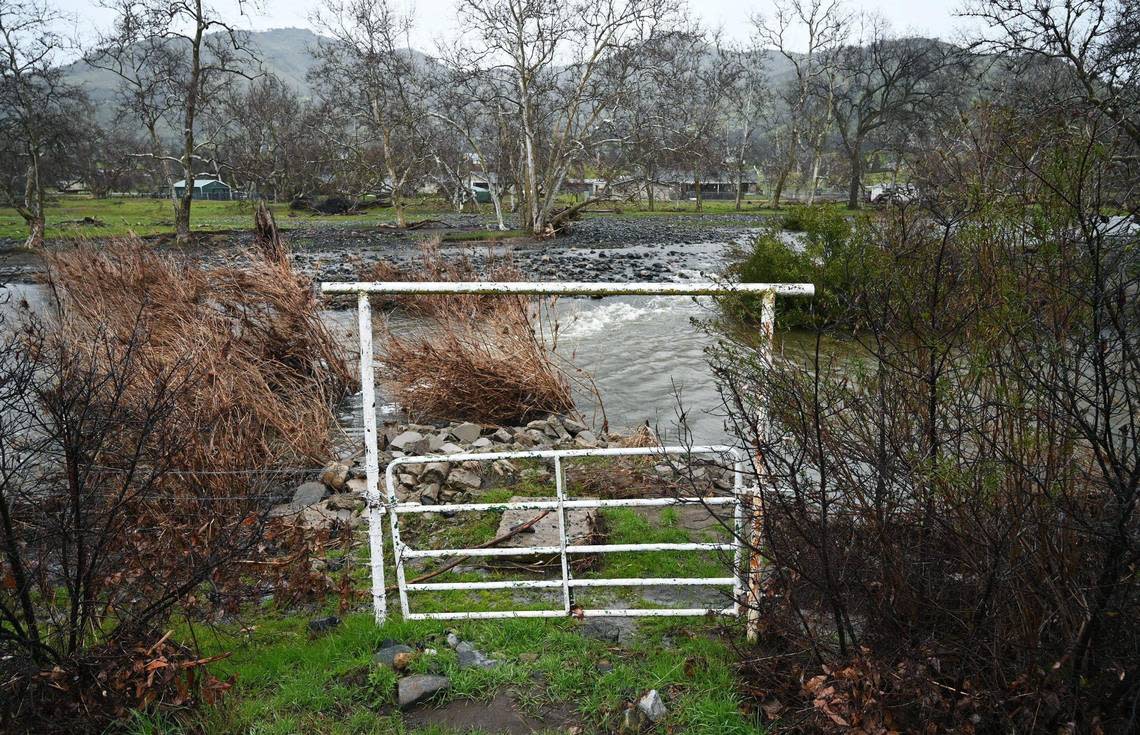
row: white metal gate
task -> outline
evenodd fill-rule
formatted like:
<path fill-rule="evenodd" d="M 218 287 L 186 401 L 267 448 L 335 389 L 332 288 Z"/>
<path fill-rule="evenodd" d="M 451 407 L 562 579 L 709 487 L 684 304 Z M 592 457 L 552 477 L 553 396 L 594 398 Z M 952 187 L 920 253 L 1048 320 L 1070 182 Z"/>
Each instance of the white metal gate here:
<path fill-rule="evenodd" d="M 742 567 L 744 544 L 740 543 L 744 529 L 743 456 L 728 446 L 627 448 L 521 451 L 450 455 L 444 457 L 448 462 L 491 461 L 507 459 L 541 458 L 553 460 L 556 495 L 552 500 L 497 503 L 473 503 L 430 505 L 397 502 L 395 473 L 401 465 L 440 462 L 440 455 L 395 458 L 386 471 L 386 489 L 401 606 L 404 619 L 483 619 L 529 617 L 677 616 L 715 614 L 738 615 L 744 583 Z M 563 459 L 584 457 L 656 456 L 709 454 L 733 458 L 733 491 L 730 495 L 613 499 L 572 499 L 567 496 Z M 665 507 L 687 504 L 734 505 L 733 543 L 712 542 L 569 545 L 566 510 L 620 507 Z M 503 511 L 510 510 L 556 510 L 560 545 L 502 548 L 416 550 L 403 543 L 399 528 L 400 513 Z M 730 577 L 683 578 L 631 578 L 573 579 L 569 558 L 572 554 L 599 554 L 629 551 L 733 551 L 735 575 Z M 406 559 L 457 556 L 539 556 L 556 555 L 560 556 L 561 579 L 474 582 L 408 583 L 405 578 Z M 655 585 L 732 586 L 734 605 L 723 608 L 616 608 L 588 609 L 574 605 L 572 589 L 592 587 L 619 587 Z M 562 588 L 562 604 L 558 609 L 467 612 L 413 613 L 408 602 L 408 591 L 519 589 L 544 589 Z"/>
<path fill-rule="evenodd" d="M 390 512 L 397 579 L 403 617 L 407 619 L 468 619 L 522 617 L 669 615 L 739 614 L 747 604 L 750 638 L 758 628 L 757 605 L 747 603 L 759 596 L 760 556 L 752 553 L 746 565 L 742 557 L 746 548 L 758 549 L 762 520 L 755 493 L 743 486 L 743 452 L 723 447 L 681 447 L 637 449 L 554 450 L 395 458 L 386 469 L 386 498 L 380 493 L 370 294 L 439 295 L 455 294 L 616 296 L 621 295 L 709 296 L 750 293 L 762 298 L 760 359 L 770 361 L 775 314 L 775 296 L 814 296 L 814 284 L 618 283 L 549 282 L 351 282 L 321 284 L 324 294 L 357 294 L 366 475 L 373 604 L 376 621 L 384 624 L 387 614 L 383 551 L 383 515 Z M 567 499 L 561 459 L 577 456 L 634 456 L 638 455 L 729 452 L 734 457 L 734 493 L 730 496 L 588 500 Z M 555 500 L 514 503 L 427 505 L 397 502 L 393 481 L 393 470 L 402 464 L 448 461 L 486 461 L 527 457 L 548 458 L 555 463 L 556 493 Z M 566 537 L 566 508 L 672 505 L 685 503 L 734 504 L 735 544 L 678 544 L 568 545 Z M 399 537 L 399 514 L 428 512 L 510 509 L 554 509 L 558 511 L 560 546 L 542 548 L 417 550 L 408 548 Z M 572 579 L 567 556 L 576 553 L 663 550 L 733 550 L 736 563 L 732 577 L 706 578 Z M 562 569 L 561 580 L 535 580 L 409 584 L 405 579 L 404 560 L 418 557 L 521 555 L 526 554 L 559 554 Z M 691 608 L 669 609 L 603 609 L 581 610 L 574 608 L 572 590 L 583 587 L 663 585 L 732 585 L 734 605 L 721 609 Z M 562 588 L 563 604 L 560 609 L 469 612 L 413 613 L 408 606 L 408 591 L 464 589 L 528 588 Z M 766 427 L 767 415 L 761 401 L 759 424 Z"/>

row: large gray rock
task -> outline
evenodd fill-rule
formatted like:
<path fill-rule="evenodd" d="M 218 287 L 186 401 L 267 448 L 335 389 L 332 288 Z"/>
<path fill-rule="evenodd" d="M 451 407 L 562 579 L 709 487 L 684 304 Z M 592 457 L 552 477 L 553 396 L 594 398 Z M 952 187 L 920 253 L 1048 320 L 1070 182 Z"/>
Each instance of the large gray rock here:
<path fill-rule="evenodd" d="M 451 428 L 450 433 L 456 440 L 462 444 L 471 444 L 481 437 L 482 427 L 477 424 L 469 422 L 464 422 Z"/>
<path fill-rule="evenodd" d="M 320 501 L 325 497 L 327 490 L 324 484 L 320 482 L 307 482 L 300 485 L 295 491 L 289 505 L 294 510 L 299 510 L 315 504 Z"/>
<path fill-rule="evenodd" d="M 663 719 L 667 713 L 666 708 L 658 692 L 654 689 L 645 694 L 639 701 L 637 707 L 651 722 L 656 723 Z"/>
<path fill-rule="evenodd" d="M 450 687 L 450 681 L 447 677 L 428 675 L 414 675 L 400 679 L 398 686 L 398 703 L 400 708 L 406 708 L 422 700 L 444 691 Z"/>
<path fill-rule="evenodd" d="M 481 487 L 482 481 L 480 476 L 475 472 L 462 468 L 455 468 L 449 474 L 447 480 L 448 484 L 460 489 L 477 490 Z"/>
<path fill-rule="evenodd" d="M 505 548 L 556 547 L 560 545 L 558 517 L 557 511 L 552 511 L 538 520 L 529 531 L 517 534 L 498 545 Z M 568 544 L 587 543 L 597 534 L 599 523 L 597 509 L 566 509 L 566 531 Z M 503 512 L 496 536 L 505 535 L 514 528 L 528 522 L 542 512 L 537 510 L 509 510 Z M 552 499 L 548 498 L 512 496 L 509 502 L 520 502 Z"/>
<path fill-rule="evenodd" d="M 391 439 L 391 446 L 407 454 L 414 455 L 423 454 L 428 450 L 429 444 L 428 440 L 421 433 L 413 431 L 406 431 Z"/>

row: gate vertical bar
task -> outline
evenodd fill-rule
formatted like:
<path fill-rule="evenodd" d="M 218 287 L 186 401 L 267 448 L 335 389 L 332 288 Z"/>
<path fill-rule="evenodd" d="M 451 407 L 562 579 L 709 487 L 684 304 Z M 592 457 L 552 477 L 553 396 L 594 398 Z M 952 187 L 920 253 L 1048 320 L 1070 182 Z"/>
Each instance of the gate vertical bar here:
<path fill-rule="evenodd" d="M 758 640 L 760 627 L 760 598 L 763 579 L 762 558 L 761 550 L 763 541 L 764 523 L 761 492 L 764 479 L 764 459 L 758 446 L 755 461 L 758 476 L 750 494 L 750 514 L 747 617 L 747 640 L 753 644 Z M 762 369 L 770 368 L 772 362 L 775 310 L 775 290 L 769 290 L 762 295 L 761 332 L 758 350 Z M 769 415 L 765 396 L 759 396 L 757 403 L 757 425 L 758 437 L 762 443 L 768 432 Z"/>
<path fill-rule="evenodd" d="M 556 456 L 554 460 L 554 465 L 556 481 L 556 496 L 558 503 L 558 522 L 564 610 L 567 616 L 571 615 L 572 603 L 570 589 L 570 572 L 567 553 L 567 527 L 564 503 L 565 503 L 565 477 L 560 457 Z"/>
<path fill-rule="evenodd" d="M 378 449 L 371 309 L 369 293 L 361 291 L 358 295 L 358 315 L 360 354 L 360 368 L 362 403 L 362 414 L 365 450 L 366 486 L 365 498 L 368 510 L 368 525 L 374 614 L 377 624 L 384 624 L 387 615 L 383 559 L 383 518 L 384 508 L 379 490 Z"/>
<path fill-rule="evenodd" d="M 746 604 L 745 596 L 748 582 L 748 574 L 744 564 L 745 547 L 748 543 L 745 534 L 745 509 L 744 462 L 738 449 L 733 456 L 734 538 L 736 546 L 733 559 L 733 575 L 735 582 L 733 589 L 734 615 L 739 617 Z"/>

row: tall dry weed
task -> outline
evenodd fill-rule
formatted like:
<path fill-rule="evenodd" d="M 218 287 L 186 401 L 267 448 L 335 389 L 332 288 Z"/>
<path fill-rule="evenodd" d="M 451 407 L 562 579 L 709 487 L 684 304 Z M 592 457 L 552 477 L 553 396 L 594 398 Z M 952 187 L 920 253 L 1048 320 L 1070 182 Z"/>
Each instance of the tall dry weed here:
<path fill-rule="evenodd" d="M 514 424 L 551 413 L 564 414 L 576 411 L 571 391 L 574 380 L 593 384 L 589 377 L 557 355 L 557 321 L 553 316 L 553 299 L 526 296 L 465 294 L 445 296 L 399 296 L 390 302 L 425 321 L 414 335 L 398 334 L 385 324 L 379 359 L 386 387 L 395 400 L 415 417 L 460 418 L 490 424 Z M 449 261 L 440 255 L 438 241 L 424 244 L 419 268 L 413 271 L 382 263 L 371 273 L 373 280 L 458 282 L 482 280 L 520 281 L 522 275 L 508 256 L 489 256 L 482 273 L 467 257 Z"/>

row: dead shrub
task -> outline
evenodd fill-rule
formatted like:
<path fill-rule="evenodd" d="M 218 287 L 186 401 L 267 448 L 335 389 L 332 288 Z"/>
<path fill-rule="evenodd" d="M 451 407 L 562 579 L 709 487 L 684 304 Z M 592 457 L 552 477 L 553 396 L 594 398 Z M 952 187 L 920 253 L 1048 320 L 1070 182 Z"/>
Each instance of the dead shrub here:
<path fill-rule="evenodd" d="M 572 380 L 584 380 L 591 384 L 588 377 L 561 359 L 556 352 L 557 321 L 552 316 L 553 299 L 511 295 L 469 295 L 447 296 L 401 296 L 393 302 L 426 320 L 415 336 L 397 335 L 386 325 L 379 359 L 387 388 L 399 404 L 414 416 L 460 418 L 491 424 L 517 424 L 539 416 L 572 413 L 575 409 L 571 391 Z M 438 243 L 424 245 L 421 271 L 412 274 L 384 263 L 372 275 L 379 280 L 458 281 L 480 280 L 477 270 L 467 258 L 449 263 L 438 253 Z M 487 278 L 495 280 L 518 280 L 520 274 L 508 258 L 488 258 Z"/>
<path fill-rule="evenodd" d="M 58 309 L 43 319 L 31 314 L 18 330 L 3 324 L 0 446 L 0 552 L 0 617 L 5 621 L 0 639 L 1 726 L 40 731 L 99 729 L 132 707 L 210 701 L 226 688 L 198 671 L 204 663 L 194 651 L 170 644 L 164 634 L 174 613 L 190 622 L 211 621 L 267 590 L 264 579 L 285 586 L 295 578 L 325 594 L 330 585 L 291 570 L 310 570 L 307 544 L 297 544 L 294 531 L 267 513 L 299 467 L 326 459 L 335 406 L 351 378 L 319 316 L 309 284 L 291 271 L 286 260 L 251 254 L 247 266 L 201 269 L 156 255 L 138 240 L 126 239 L 97 248 L 86 245 L 47 256 L 48 282 Z"/>

